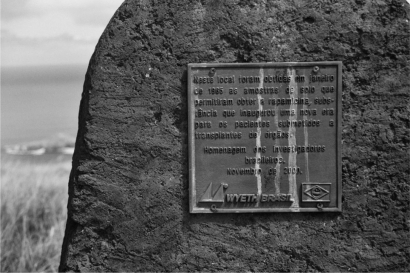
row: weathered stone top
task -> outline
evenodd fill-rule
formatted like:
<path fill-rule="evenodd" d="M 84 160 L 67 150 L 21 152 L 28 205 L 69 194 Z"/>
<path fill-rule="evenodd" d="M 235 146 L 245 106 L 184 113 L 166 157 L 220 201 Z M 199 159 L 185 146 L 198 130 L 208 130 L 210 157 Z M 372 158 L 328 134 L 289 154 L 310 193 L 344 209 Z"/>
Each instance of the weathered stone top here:
<path fill-rule="evenodd" d="M 331 271 L 404 271 L 409 270 L 409 142 L 409 4 L 399 0 L 279 1 L 185 1 L 126 0 L 117 11 L 102 35 L 93 55 L 86 75 L 79 116 L 79 128 L 69 187 L 68 220 L 60 267 L 61 271 Z M 343 61 L 343 213 L 326 214 L 190 215 L 188 207 L 187 96 L 186 72 L 188 63 L 211 62 L 220 63 L 237 62 L 332 61 Z"/>

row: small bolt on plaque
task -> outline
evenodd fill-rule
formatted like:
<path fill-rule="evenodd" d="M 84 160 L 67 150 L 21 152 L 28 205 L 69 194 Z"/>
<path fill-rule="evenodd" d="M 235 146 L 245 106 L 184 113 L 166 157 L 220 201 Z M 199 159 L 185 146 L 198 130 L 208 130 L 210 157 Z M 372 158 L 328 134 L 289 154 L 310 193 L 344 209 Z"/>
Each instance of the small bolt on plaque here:
<path fill-rule="evenodd" d="M 210 210 L 213 212 L 217 212 L 217 208 L 215 204 L 213 204 L 212 206 L 211 204 Z"/>
<path fill-rule="evenodd" d="M 216 71 L 215 68 L 211 68 L 209 72 L 209 76 L 212 77 L 213 77 Z"/>

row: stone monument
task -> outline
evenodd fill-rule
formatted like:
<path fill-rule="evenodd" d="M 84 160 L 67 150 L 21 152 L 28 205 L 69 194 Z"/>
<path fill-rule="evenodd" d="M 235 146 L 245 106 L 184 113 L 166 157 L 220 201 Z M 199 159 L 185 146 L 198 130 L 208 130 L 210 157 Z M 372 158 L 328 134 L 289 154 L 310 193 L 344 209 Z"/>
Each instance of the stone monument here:
<path fill-rule="evenodd" d="M 403 0 L 370 0 L 312 1 L 258 0 L 248 1 L 126 0 L 114 15 L 98 42 L 86 73 L 79 113 L 79 126 L 69 183 L 68 216 L 60 266 L 62 272 L 141 271 L 270 271 L 409 271 L 410 249 L 409 188 L 409 84 L 409 4 Z"/>

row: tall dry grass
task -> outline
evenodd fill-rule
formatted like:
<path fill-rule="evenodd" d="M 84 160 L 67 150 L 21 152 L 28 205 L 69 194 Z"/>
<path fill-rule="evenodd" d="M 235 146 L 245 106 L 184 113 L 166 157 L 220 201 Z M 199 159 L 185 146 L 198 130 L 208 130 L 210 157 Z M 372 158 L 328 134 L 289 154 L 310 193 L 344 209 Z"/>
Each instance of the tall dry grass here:
<path fill-rule="evenodd" d="M 13 158 L 2 156 L 1 165 L 1 249 L 1 272 L 15 272 L 32 271 L 39 272 L 57 272 L 65 229 L 68 179 L 71 166 L 71 161 L 67 158 L 57 157 L 51 160 L 40 160 L 36 157 L 28 158 Z"/>

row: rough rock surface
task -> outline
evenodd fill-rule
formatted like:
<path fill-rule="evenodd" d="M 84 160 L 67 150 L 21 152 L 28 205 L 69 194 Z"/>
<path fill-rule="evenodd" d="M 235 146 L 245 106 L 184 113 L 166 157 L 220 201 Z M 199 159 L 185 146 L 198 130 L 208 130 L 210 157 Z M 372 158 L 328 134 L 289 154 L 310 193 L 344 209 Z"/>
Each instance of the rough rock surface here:
<path fill-rule="evenodd" d="M 79 128 L 69 185 L 69 213 L 60 267 L 60 271 L 409 271 L 410 252 L 409 185 L 409 5 L 403 0 L 342 0 L 338 1 L 264 0 L 242 1 L 126 0 L 115 14 L 100 39 L 87 71 L 79 114 Z M 251 62 L 326 61 L 343 60 L 343 213 L 204 215 L 190 215 L 188 210 L 187 95 L 186 72 L 188 62 Z"/>

